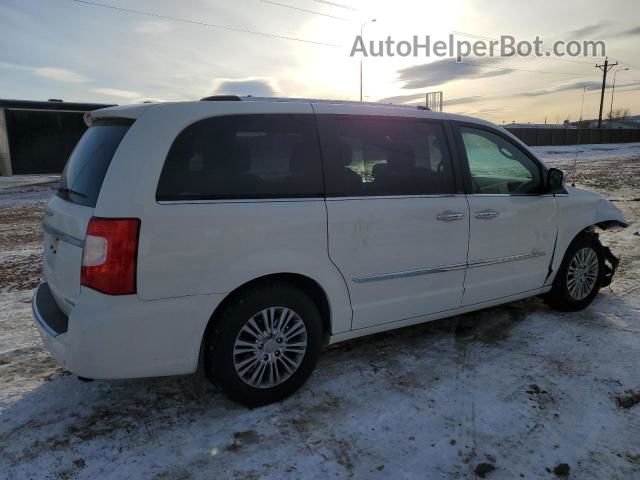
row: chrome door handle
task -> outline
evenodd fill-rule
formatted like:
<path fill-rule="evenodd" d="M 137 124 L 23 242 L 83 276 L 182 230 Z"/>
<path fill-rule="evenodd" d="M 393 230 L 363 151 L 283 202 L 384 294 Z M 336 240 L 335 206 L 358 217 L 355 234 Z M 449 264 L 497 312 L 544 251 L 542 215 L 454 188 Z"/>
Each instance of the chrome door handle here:
<path fill-rule="evenodd" d="M 489 219 L 497 217 L 500 213 L 496 211 L 491 209 L 486 209 L 488 210 L 479 211 L 474 214 L 475 218 L 482 219 Z"/>
<path fill-rule="evenodd" d="M 437 219 L 441 221 L 451 221 L 460 220 L 464 218 L 466 216 L 462 213 L 456 212 L 444 212 L 442 213 L 437 215 Z"/>

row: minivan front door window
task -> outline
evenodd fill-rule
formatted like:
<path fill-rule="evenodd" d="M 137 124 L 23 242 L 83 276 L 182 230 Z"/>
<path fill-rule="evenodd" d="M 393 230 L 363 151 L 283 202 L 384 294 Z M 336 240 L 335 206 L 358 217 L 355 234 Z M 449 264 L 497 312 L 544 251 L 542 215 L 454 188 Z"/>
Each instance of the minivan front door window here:
<path fill-rule="evenodd" d="M 461 132 L 466 152 L 471 176 L 472 192 L 476 194 L 536 194 L 541 192 L 542 186 L 542 179 L 539 166 L 510 142 L 495 134 L 481 129 L 462 127 Z"/>

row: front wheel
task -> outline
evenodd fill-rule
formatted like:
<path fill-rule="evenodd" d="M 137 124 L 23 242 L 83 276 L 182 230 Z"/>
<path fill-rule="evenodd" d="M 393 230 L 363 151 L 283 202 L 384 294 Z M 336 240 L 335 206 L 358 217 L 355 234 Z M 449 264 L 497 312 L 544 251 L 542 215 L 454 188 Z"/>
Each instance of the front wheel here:
<path fill-rule="evenodd" d="M 546 302 L 553 307 L 563 311 L 576 311 L 587 307 L 594 299 L 602 285 L 605 271 L 604 255 L 603 248 L 596 235 L 591 234 L 580 234 L 568 248 L 551 290 L 546 297 Z"/>
<path fill-rule="evenodd" d="M 208 335 L 205 353 L 205 368 L 211 380 L 220 384 L 230 398 L 248 406 L 265 405 L 285 398 L 301 387 L 311 374 L 318 360 L 322 341 L 322 324 L 319 311 L 312 299 L 304 292 L 286 283 L 278 282 L 250 289 L 237 296 L 220 314 Z"/>

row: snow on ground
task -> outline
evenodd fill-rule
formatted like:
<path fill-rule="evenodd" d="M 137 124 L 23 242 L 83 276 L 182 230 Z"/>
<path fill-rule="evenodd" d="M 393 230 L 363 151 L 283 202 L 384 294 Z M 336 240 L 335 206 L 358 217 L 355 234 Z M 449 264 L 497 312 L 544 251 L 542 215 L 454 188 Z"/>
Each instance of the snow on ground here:
<path fill-rule="evenodd" d="M 605 160 L 622 157 L 627 158 L 636 156 L 640 156 L 640 143 L 620 143 L 616 144 L 594 144 L 575 146 L 544 146 L 530 147 L 534 152 L 542 158 L 551 162 L 560 163 L 573 162 L 577 151 L 579 160 Z"/>
<path fill-rule="evenodd" d="M 603 233 L 604 240 L 623 256 L 619 272 L 611 287 L 604 290 L 591 307 L 582 312 L 561 315 L 534 299 L 339 344 L 326 351 L 309 383 L 297 394 L 280 404 L 249 410 L 229 402 L 220 392 L 195 376 L 83 383 L 56 366 L 42 346 L 32 321 L 29 301 L 40 271 L 40 223 L 44 199 L 53 192 L 51 185 L 0 186 L 0 478 L 84 478 L 225 479 L 338 478 L 473 479 L 475 470 L 490 479 L 556 478 L 553 471 L 560 463 L 569 465 L 571 479 L 640 479 L 640 405 L 621 407 L 616 399 L 629 390 L 640 391 L 640 236 L 633 235 L 640 227 L 640 144 L 631 144 L 619 150 L 579 157 L 577 182 L 605 194 L 621 208 L 632 225 L 624 231 Z M 536 147 L 536 152 L 550 164 L 566 169 L 565 152 L 572 147 Z"/>

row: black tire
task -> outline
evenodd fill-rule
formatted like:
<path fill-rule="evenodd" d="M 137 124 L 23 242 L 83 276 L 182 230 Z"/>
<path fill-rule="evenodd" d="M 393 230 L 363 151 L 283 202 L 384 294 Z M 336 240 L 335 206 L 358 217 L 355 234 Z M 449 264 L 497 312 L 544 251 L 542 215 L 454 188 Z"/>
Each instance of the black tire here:
<path fill-rule="evenodd" d="M 545 297 L 545 301 L 554 308 L 563 311 L 577 311 L 586 308 L 593 300 L 602 286 L 605 269 L 603 248 L 595 234 L 587 233 L 582 233 L 571 243 L 566 252 L 562 263 L 553 284 L 552 290 Z M 595 281 L 588 294 L 582 298 L 575 298 L 571 293 L 569 287 L 569 270 L 572 260 L 584 249 L 589 249 L 594 251 L 597 257 L 598 272 Z"/>
<path fill-rule="evenodd" d="M 205 353 L 204 364 L 207 375 L 212 382 L 219 384 L 228 396 L 233 400 L 250 407 L 260 406 L 279 401 L 296 392 L 306 381 L 314 370 L 321 350 L 323 331 L 321 316 L 315 303 L 304 291 L 286 282 L 277 281 L 246 289 L 237 295 L 212 319 L 214 323 L 212 328 L 208 329 L 205 341 Z M 247 383 L 237 371 L 234 361 L 234 346 L 242 328 L 258 313 L 270 307 L 291 309 L 301 319 L 306 329 L 306 350 L 298 367 L 286 380 L 272 387 L 258 388 Z"/>

